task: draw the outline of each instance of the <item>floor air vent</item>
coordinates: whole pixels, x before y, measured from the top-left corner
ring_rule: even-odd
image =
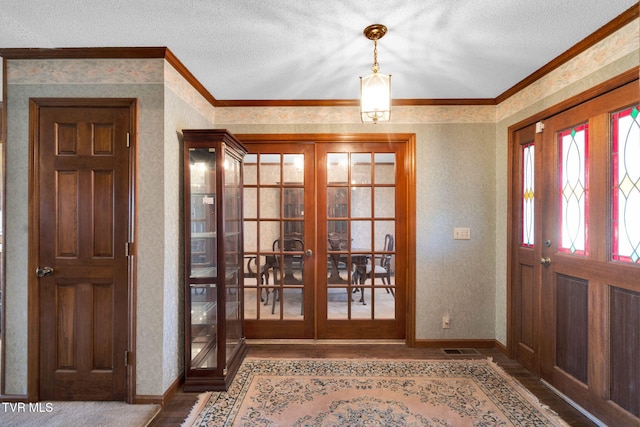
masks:
[[[472,348],[463,348],[459,349],[443,349],[443,352],[448,355],[472,355],[479,354],[477,350]]]

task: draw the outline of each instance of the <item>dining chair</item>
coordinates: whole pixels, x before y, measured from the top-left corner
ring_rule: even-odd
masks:
[[[394,237],[390,234],[386,234],[385,236],[383,253],[376,255],[373,265],[373,278],[381,278],[383,284],[390,286],[391,284],[392,265],[391,261],[394,249]],[[368,278],[371,274],[372,263],[368,263],[366,267],[366,275]],[[394,291],[392,287],[387,287],[386,289],[387,293],[391,293],[395,297]]]
[[[280,251],[284,252],[282,265],[284,271],[283,284],[303,284],[304,266],[304,241],[299,238],[289,238],[285,237],[284,239],[275,239],[272,245],[272,250],[274,254],[265,256],[265,263],[261,269],[260,276],[260,286],[269,285],[270,270],[274,278],[274,297],[272,301],[272,315],[275,311],[275,304],[279,300],[280,294],[278,284],[278,276],[280,272],[281,260]],[[266,288],[266,299],[262,297],[262,288],[260,292],[260,297],[265,306],[269,304],[269,288]],[[300,271],[300,279],[296,278],[294,273]],[[286,254],[289,252],[297,252],[299,253]]]

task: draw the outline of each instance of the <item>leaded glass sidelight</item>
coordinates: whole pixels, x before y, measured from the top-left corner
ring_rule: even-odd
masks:
[[[535,152],[533,143],[522,145],[522,169],[523,173],[522,188],[522,215],[521,219],[522,236],[521,245],[527,247],[533,247],[534,245],[534,183],[534,160]]]
[[[580,255],[586,255],[588,251],[588,214],[587,210],[588,202],[587,179],[588,173],[588,124],[583,124],[559,133],[559,174],[560,178],[559,199],[559,251]]]
[[[639,105],[613,114],[612,119],[612,169],[613,173],[612,204],[612,258],[619,261],[640,263],[640,130]]]

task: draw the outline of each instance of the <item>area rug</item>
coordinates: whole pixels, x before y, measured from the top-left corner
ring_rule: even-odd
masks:
[[[472,426],[568,426],[556,414],[538,402],[536,398],[491,360],[403,360],[399,361],[369,360],[304,359],[288,360],[246,358],[227,392],[212,392],[190,426],[371,426],[399,427],[416,426],[449,427]]]
[[[33,403],[3,402],[0,406],[0,426],[24,427],[28,426],[39,427],[69,427],[74,426],[111,427],[116,426],[143,427],[148,425],[161,409],[160,405],[152,404],[129,404],[122,402],[110,402],[39,402]]]

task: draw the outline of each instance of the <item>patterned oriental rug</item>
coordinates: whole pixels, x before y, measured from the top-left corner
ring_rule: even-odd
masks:
[[[183,426],[376,426],[392,427],[425,426],[440,427],[481,426],[568,426],[555,413],[540,404],[532,394],[490,360],[403,360],[399,361],[314,359],[288,360],[246,358],[227,392],[211,392],[201,395],[201,400]]]

